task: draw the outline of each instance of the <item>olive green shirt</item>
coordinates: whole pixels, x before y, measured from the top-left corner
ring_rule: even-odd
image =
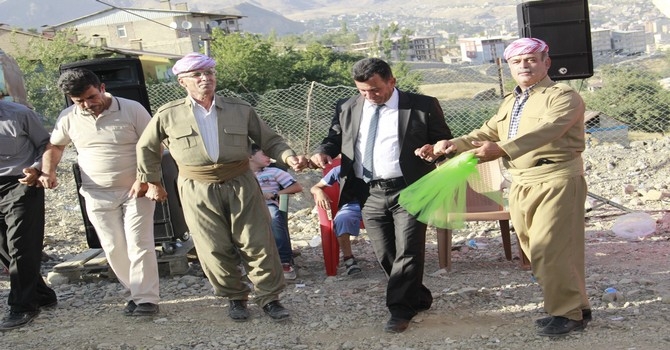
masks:
[[[496,142],[508,156],[504,158],[505,166],[512,169],[525,169],[535,166],[539,160],[543,158],[556,163],[567,162],[580,157],[585,148],[585,138],[584,119],[585,105],[580,95],[568,85],[554,82],[547,76],[533,87],[529,97],[522,111],[516,136],[508,140],[511,114],[515,98],[513,94],[507,95],[496,114],[479,128],[468,134],[452,140],[457,146],[459,152],[475,148],[470,142],[475,140]]]
[[[136,150],[138,166],[137,179],[143,182],[160,182],[161,156],[161,141],[169,150],[171,155],[178,165],[198,166],[236,162],[249,158],[251,141],[259,145],[267,155],[285,164],[287,158],[296,154],[285,142],[283,138],[267,126],[258,116],[253,108],[247,103],[239,99],[216,96],[215,107],[218,120],[219,156],[216,162],[212,161],[206,151],[193,111],[192,101],[189,97],[170,102],[160,107],[139,139]]]

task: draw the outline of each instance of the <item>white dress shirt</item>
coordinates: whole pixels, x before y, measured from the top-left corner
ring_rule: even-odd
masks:
[[[214,99],[209,110],[207,110],[190,97],[193,105],[193,112],[207,153],[214,163],[218,162],[219,152],[218,121],[216,112],[215,103],[216,99]]]
[[[380,179],[387,179],[401,177],[402,173],[399,164],[399,156],[400,154],[398,132],[398,103],[399,99],[397,89],[395,89],[390,98],[380,110],[379,122],[377,128],[377,135],[375,139],[373,154],[373,180]],[[377,105],[371,103],[365,99],[358,136],[355,147],[355,155],[354,170],[357,177],[363,178],[363,170],[362,159],[365,152],[365,143],[370,125],[370,120],[375,112]]]

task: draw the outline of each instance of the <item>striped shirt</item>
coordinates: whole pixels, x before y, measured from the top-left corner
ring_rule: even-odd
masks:
[[[527,102],[531,90],[535,85],[535,84],[524,91],[523,91],[517,86],[514,91],[515,99],[514,105],[512,111],[509,130],[508,135],[508,139],[511,139],[515,137],[517,132],[520,120],[520,117],[526,102]]]
[[[287,172],[275,167],[266,167],[254,173],[261,187],[263,193],[270,193],[275,192],[293,185],[297,181]],[[277,200],[266,200],[266,204],[278,204]]]

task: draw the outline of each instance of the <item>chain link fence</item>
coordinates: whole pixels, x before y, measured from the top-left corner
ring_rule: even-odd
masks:
[[[631,140],[659,137],[670,132],[670,93],[663,78],[670,75],[670,59],[663,54],[655,57],[600,57],[595,75],[588,79],[563,81],[580,92],[586,102],[587,112],[585,117],[589,143],[615,142],[627,147]],[[503,96],[515,86],[506,64],[464,65],[425,64],[413,66],[413,70],[421,74],[423,80],[418,92],[439,98],[447,122],[455,136],[462,135],[479,126],[496,112]],[[337,100],[357,95],[357,90],[352,86],[328,86],[315,82],[304,82],[286,89],[269,91],[263,94],[248,93],[238,94],[227,90],[219,91],[220,95],[238,97],[252,104],[261,118],[285,138],[298,153],[310,154],[327,133]],[[147,86],[153,112],[164,103],[185,96],[184,90],[176,83],[162,83]]]

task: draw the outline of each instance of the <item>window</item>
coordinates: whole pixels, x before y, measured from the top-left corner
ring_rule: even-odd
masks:
[[[123,38],[127,37],[127,35],[125,25],[117,25],[117,35],[119,38]]]

